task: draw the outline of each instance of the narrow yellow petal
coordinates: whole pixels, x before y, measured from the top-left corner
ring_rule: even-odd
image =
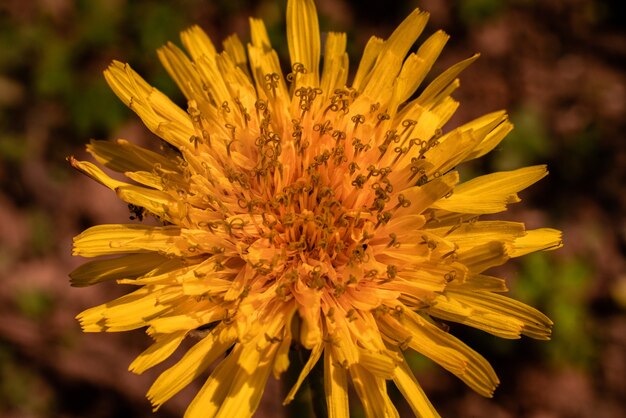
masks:
[[[478,291],[466,290],[462,289],[447,292],[448,298],[453,301],[470,309],[467,320],[481,322],[487,327],[497,328],[501,326],[501,321],[508,322],[518,322],[521,334],[537,339],[546,340],[550,337],[552,322],[548,317],[536,309],[514,299],[498,294],[486,291]],[[496,334],[488,329],[483,330]],[[461,321],[455,321],[465,323]]]
[[[471,248],[465,251],[458,252],[458,261],[465,265],[471,273],[480,273],[492,267],[505,263],[510,257],[505,244],[496,241],[492,241]]]
[[[226,318],[226,311],[218,306],[214,306],[210,308],[201,310],[197,308],[191,313],[185,313],[174,315],[161,316],[149,322],[151,332],[158,334],[176,333],[182,331],[186,332],[216,321]]]
[[[292,67],[298,64],[302,64],[306,73],[297,73],[295,81],[298,86],[311,87],[319,86],[320,39],[319,26],[317,12],[313,0],[289,0],[287,4],[287,38]]]
[[[236,364],[242,351],[241,345],[237,344],[224,360],[220,361],[200,390],[196,395],[186,410],[184,418],[211,418],[215,417],[228,394],[236,375],[232,370],[236,370]]]
[[[481,138],[480,143],[466,156],[466,161],[481,157],[482,156],[497,146],[512,129],[513,125],[509,121],[505,111],[496,111],[482,116],[458,128],[462,130],[471,130],[475,131],[477,136]]]
[[[273,368],[273,374],[276,379],[279,379],[282,374],[288,369],[290,363],[289,358],[289,353],[291,345],[292,339],[290,331],[287,336],[284,337],[279,346],[277,350],[276,357]]]
[[[241,64],[231,58],[228,53],[224,52],[216,56],[216,60],[219,70],[230,93],[231,100],[231,104],[236,112],[232,112],[238,125],[243,127],[247,126],[250,114],[255,108],[256,100],[258,99],[257,92],[250,77],[247,72],[247,65]],[[247,115],[247,119],[241,118],[245,112]],[[249,146],[253,145],[254,141],[250,139]]]
[[[152,367],[162,362],[172,354],[180,344],[186,335],[185,331],[173,333],[156,335],[154,343],[134,360],[129,367],[129,371],[138,374],[140,374]]]
[[[68,159],[71,165],[75,168],[88,176],[99,183],[113,190],[119,187],[124,186],[129,184],[111,178],[95,165],[89,162],[76,160],[74,157],[69,157]]]
[[[324,97],[328,97],[334,93],[335,89],[345,87],[348,74],[348,56],[346,52],[346,47],[347,41],[345,33],[330,32],[327,37],[325,47],[323,71],[322,72],[320,87],[323,91]]]
[[[206,97],[202,88],[202,83],[192,63],[182,50],[170,42],[168,44],[158,49],[157,54],[163,66],[171,77],[175,82],[188,100],[195,100],[199,103],[206,101]]]
[[[500,212],[506,210],[507,204],[519,202],[518,192],[533,184],[548,174],[545,165],[538,165],[510,171],[487,174],[460,184],[455,189],[453,195],[448,198],[436,202],[433,207],[453,212],[460,212],[476,214],[487,214]]]
[[[423,354],[456,375],[479,394],[490,398],[499,382],[491,366],[483,357],[456,338],[427,321],[416,313],[405,309],[397,321],[387,315],[381,319],[384,328],[387,333],[396,333],[398,337],[406,338],[406,331],[412,337],[405,343],[411,348]]]
[[[198,61],[200,57],[205,56],[211,58],[216,54],[216,50],[212,42],[205,32],[198,26],[194,25],[181,33],[181,41],[194,60],[194,61]]]
[[[350,367],[350,372],[354,386],[363,406],[367,417],[395,418],[399,418],[398,412],[391,402],[387,393],[385,379],[377,377],[369,372],[366,368],[357,364]]]
[[[424,28],[429,18],[429,14],[416,8],[394,31],[390,37],[384,42],[384,47],[380,52],[367,83],[363,88],[363,95],[374,98],[378,101],[381,94],[389,94],[394,81],[400,72],[405,56]],[[379,102],[384,103],[385,99]]]
[[[184,190],[185,185],[179,180],[183,179],[182,175],[177,175],[170,177],[164,182],[163,174],[158,174],[154,172],[140,171],[128,171],[123,174],[130,179],[142,185],[161,191],[163,191],[175,185],[181,185],[177,190]]]
[[[236,369],[235,375],[230,387],[229,392],[221,405],[218,413],[216,417],[226,418],[237,417],[247,418],[252,416],[256,410],[259,404],[268,378],[273,366],[274,356],[276,352],[277,344],[272,344],[264,350],[260,352],[258,356],[259,360],[253,369],[249,372],[242,368]],[[252,345],[243,349],[240,357],[244,358],[258,351],[257,347]]]
[[[409,367],[405,360],[395,369],[394,373],[393,380],[396,385],[408,403],[416,417],[421,418],[440,418],[440,416],[428,399]]]
[[[472,290],[482,290],[494,292],[506,292],[510,289],[507,288],[505,280],[495,277],[479,274],[473,274],[467,276],[463,282],[454,280],[448,283],[447,287],[453,290],[459,287],[463,289]]]
[[[416,102],[426,108],[429,108],[437,102],[439,96],[441,98],[441,93],[453,83],[457,76],[470,65],[480,56],[476,54],[471,57],[460,62],[450,67],[431,82],[416,100]]]
[[[347,371],[337,363],[332,354],[332,350],[328,345],[324,351],[324,387],[329,418],[350,418],[349,410],[348,391]]]
[[[436,178],[421,186],[415,186],[404,190],[399,193],[403,195],[406,200],[410,201],[410,205],[399,207],[393,215],[397,217],[405,215],[418,215],[422,213],[436,202],[448,199],[441,199],[451,191],[458,182],[458,172],[452,171],[440,177]]]
[[[178,149],[188,146],[190,137],[195,134],[191,121],[187,113],[174,104],[168,97],[151,86],[128,65],[115,60],[104,72],[105,79],[116,95],[139,116],[147,127],[154,133]]]
[[[459,226],[428,229],[428,232],[441,236],[459,246],[462,251],[469,248],[495,241],[513,244],[518,239],[525,236],[526,232],[523,223],[502,221],[478,221],[476,222],[464,223]]]
[[[182,251],[176,244],[181,232],[180,228],[176,226],[156,227],[145,225],[104,224],[91,227],[74,238],[74,245],[73,254],[85,257],[93,257],[103,255],[139,252],[156,252],[164,254],[182,255]]]
[[[396,88],[401,87],[397,93],[397,103],[390,104],[390,106],[398,105],[408,100],[415,92],[431,69],[435,61],[449,38],[449,36],[442,31],[438,31],[427,39],[419,48],[417,52],[409,55],[403,64],[400,72],[396,81]],[[413,102],[413,105],[419,106],[417,103]]]
[[[159,190],[155,190],[133,185],[125,185],[117,188],[116,192],[119,198],[125,202],[143,208],[165,220],[170,221],[180,218],[180,211],[178,205],[178,201],[168,193]]]
[[[154,383],[149,390],[147,396],[155,408],[155,410],[199,376],[220,356],[233,344],[236,338],[236,334],[230,329],[226,328],[222,328],[214,330],[188,350],[184,356],[174,365],[161,374]]]
[[[248,44],[248,53],[253,77],[260,93],[267,91],[267,94],[277,99],[280,105],[275,100],[271,102],[276,112],[286,112],[286,106],[290,99],[285,81],[278,56],[275,50],[272,49],[268,34],[264,24],[262,20],[250,18],[250,35],[252,40],[252,44]],[[266,76],[274,78],[270,84],[266,79]]]
[[[229,36],[223,41],[224,50],[236,65],[240,69],[245,72],[247,72],[247,57],[245,48],[238,36],[236,34]]]
[[[428,313],[435,317],[450,321],[464,324],[484,331],[502,338],[511,339],[515,339],[520,338],[524,324],[517,319],[507,315],[502,315],[492,311],[483,310],[474,308],[471,303],[466,303],[462,297],[458,297],[450,291],[438,296],[433,300],[433,305],[428,309]]]
[[[138,171],[151,171],[157,167],[163,172],[170,174],[179,174],[178,167],[172,160],[160,154],[135,145],[123,139],[119,139],[115,141],[92,140],[87,146],[87,150],[99,163],[117,172]]]
[[[283,401],[283,405],[290,403],[294,398],[296,394],[304,380],[308,375],[318,361],[321,355],[324,350],[324,345],[325,344],[321,343],[313,348],[310,354],[309,358],[307,362],[303,368],[296,382]]]
[[[426,40],[419,48],[415,56],[415,60],[411,62],[407,59],[403,67],[399,77],[407,79],[407,87],[400,99],[400,103],[406,101],[417,89],[431,69],[433,65],[449,38],[449,37],[444,31],[437,31]]]
[[[365,349],[359,349],[359,363],[371,373],[376,376],[386,379],[392,378],[396,365],[396,359],[392,358],[388,353],[380,352],[380,353]]]
[[[110,280],[131,279],[144,275],[169,259],[158,254],[146,253],[148,254],[132,254],[112,259],[91,261],[80,266],[69,274],[72,286],[79,287],[83,287]]]
[[[384,47],[385,43],[383,39],[376,37],[371,37],[367,43],[358,66],[356,74],[352,83],[352,87],[361,92],[371,76],[371,70],[375,63],[377,58]]]
[[[160,299],[164,297],[177,297],[176,293],[169,289],[162,288],[158,289],[147,287],[143,287],[129,294],[116,299],[112,301],[86,310],[77,316],[82,328],[86,332],[117,332],[131,330],[146,326],[148,321],[154,317],[169,309],[168,305],[161,303]]]
[[[219,108],[224,103],[228,103],[232,102],[232,98],[224,77],[224,76],[218,67],[216,56],[209,59],[207,56],[203,56],[198,59],[197,68],[203,84],[215,102],[214,105]]]
[[[441,141],[439,145],[432,148],[424,154],[426,158],[433,166],[431,170],[425,174],[430,175],[436,172],[443,173],[447,172],[452,169],[465,159],[471,150],[480,142],[480,138],[474,135],[473,131],[454,130],[445,141]]]
[[[519,257],[536,251],[553,250],[560,248],[563,244],[562,235],[561,231],[548,228],[542,228],[528,231],[527,230],[525,235],[515,239],[509,252],[512,257]]]

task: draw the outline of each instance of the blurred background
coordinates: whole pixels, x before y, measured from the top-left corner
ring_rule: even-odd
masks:
[[[432,74],[478,51],[483,56],[461,76],[462,88],[454,95],[462,104],[449,127],[494,110],[507,109],[517,128],[493,153],[463,171],[471,175],[547,162],[551,175],[522,194],[524,202],[514,206],[505,216],[526,222],[528,227],[550,226],[563,230],[565,247],[557,252],[528,255],[496,272],[507,278],[513,296],[543,310],[556,322],[551,342],[504,341],[454,324],[450,330],[490,359],[502,382],[493,400],[482,399],[451,375],[418,356],[410,358],[421,384],[443,417],[626,418],[626,28],[625,4],[616,0],[430,0],[397,2],[366,0],[317,0],[322,31],[347,31],[353,69],[370,34],[385,37],[416,6],[432,13],[426,35],[440,28],[453,35]],[[178,32],[195,23],[204,27],[216,44],[233,32],[248,41],[247,16],[263,17],[280,56],[287,62],[283,1],[219,0],[138,1],[122,0],[1,0],[0,5],[0,417],[179,417],[198,386],[186,390],[153,415],[144,394],[159,370],[136,377],[125,368],[149,343],[141,331],[122,334],[82,334],[73,316],[86,308],[109,300],[125,291],[119,285],[105,284],[86,289],[70,288],[67,273],[83,261],[70,256],[72,237],[91,224],[126,222],[129,210],[111,192],[70,169],[64,158],[72,154],[85,158],[84,146],[91,138],[145,141],[149,136],[136,117],[108,89],[101,72],[113,58],[128,62],[146,79],[182,104],[182,97],[159,64],[154,50],[170,39],[179,44]],[[281,417],[280,385],[271,379],[257,417]],[[354,416],[362,416],[355,405]]]

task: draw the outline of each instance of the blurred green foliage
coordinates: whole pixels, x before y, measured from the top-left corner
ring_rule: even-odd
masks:
[[[522,270],[513,292],[520,299],[533,306],[540,307],[554,321],[552,340],[549,344],[543,344],[541,348],[552,363],[558,366],[575,365],[582,368],[591,367],[595,354],[594,342],[589,336],[594,334],[591,328],[591,315],[587,303],[587,297],[591,284],[591,266],[580,259],[569,259],[557,261],[547,253],[535,253],[524,257],[522,261]]]
[[[48,395],[40,390],[40,377],[22,361],[18,357],[9,346],[5,345],[0,342],[0,405],[2,411],[13,411],[18,416],[45,416],[45,411],[49,409],[51,400]],[[32,395],[37,392],[37,396]]]
[[[460,19],[469,26],[481,23],[486,20],[500,13],[506,6],[506,2],[501,0],[458,0],[458,11]]]
[[[43,290],[35,289],[24,289],[15,295],[15,303],[19,312],[26,317],[30,319],[37,320],[44,318],[47,315],[51,313],[55,306],[55,301],[52,295]]]
[[[491,156],[494,160],[494,168],[497,170],[512,170],[521,167],[536,164],[549,156],[553,148],[551,139],[548,133],[546,123],[538,109],[529,105],[525,105],[516,109],[511,112],[510,119],[514,126],[514,128],[499,147],[498,152]]]
[[[30,243],[31,249],[34,255],[44,255],[50,251],[56,243],[55,241],[49,238],[55,236],[54,226],[50,217],[49,214],[42,210],[35,209],[27,213],[27,219],[31,230]]]

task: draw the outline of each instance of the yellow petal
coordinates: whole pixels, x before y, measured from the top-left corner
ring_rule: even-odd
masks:
[[[387,393],[385,379],[376,376],[370,373],[366,368],[357,364],[350,367],[350,372],[354,386],[363,406],[367,417],[377,417],[392,418],[399,417],[398,411],[391,402]]]
[[[505,263],[510,257],[504,244],[494,241],[472,247],[470,250],[458,252],[458,261],[466,266],[471,273],[480,273],[492,267]]]
[[[199,26],[194,25],[181,33],[181,39],[183,44],[194,60],[197,61],[200,57],[205,56],[211,58],[216,54],[216,50],[211,40]]]
[[[188,146],[189,140],[195,133],[189,115],[172,102],[167,96],[152,87],[127,65],[115,60],[104,72],[105,78],[107,82],[116,95],[140,117],[144,123],[152,132],[179,149]]]
[[[147,325],[147,321],[169,309],[169,305],[161,303],[160,298],[167,296],[178,296],[172,289],[143,287],[129,294],[116,299],[110,302],[85,310],[76,317],[78,319],[84,332],[117,332],[130,330],[140,328]]]
[[[398,80],[403,80],[404,86],[398,98],[398,103],[402,103],[409,99],[415,92],[426,76],[449,38],[450,37],[441,30],[432,35],[421,45],[416,53],[412,54],[406,59],[398,76]]]
[[[515,239],[509,252],[512,257],[517,257],[537,251],[550,250],[554,250],[563,246],[562,233],[558,230],[547,228],[541,228],[539,229],[527,231],[525,235]]]
[[[350,418],[349,410],[348,391],[347,371],[339,365],[332,355],[332,350],[327,346],[324,353],[324,388],[328,413],[328,418]]]
[[[294,294],[298,300],[298,310],[301,319],[300,334],[300,341],[306,349],[312,349],[320,344],[322,339],[321,323],[320,318],[320,302],[321,292],[308,288],[301,292]]]
[[[176,333],[182,331],[186,332],[216,321],[226,318],[226,311],[218,306],[213,306],[209,308],[203,309],[196,307],[193,312],[184,313],[176,315],[161,316],[149,322],[150,332],[157,334],[163,334]]]
[[[135,145],[123,139],[119,139],[115,141],[106,141],[92,140],[87,146],[87,151],[101,164],[117,172],[138,171],[151,171],[158,167],[161,172],[165,172],[169,174],[179,174],[178,167],[173,161],[160,154]]]
[[[298,86],[311,87],[319,86],[320,37],[317,13],[313,0],[289,0],[287,4],[287,38],[292,67],[297,64],[303,64],[306,73],[298,73],[295,80]]]
[[[520,338],[523,327],[523,323],[515,318],[489,311],[474,308],[472,304],[468,303],[451,292],[446,292],[446,294],[437,296],[433,302],[433,306],[428,309],[428,313],[436,317],[446,320],[464,324],[484,331],[502,338],[511,339],[515,339]]]
[[[183,255],[183,251],[175,244],[181,233],[180,228],[176,226],[156,227],[145,225],[102,224],[89,228],[74,238],[74,245],[73,254],[85,257],[92,257],[111,254],[145,252],[157,252],[163,254]]]
[[[504,292],[508,291],[505,280],[495,277],[479,274],[473,274],[467,276],[463,282],[461,282],[454,280],[448,283],[447,287],[453,290],[459,287],[468,290],[482,290],[494,292]]]
[[[202,83],[192,63],[184,53],[184,52],[172,43],[168,41],[168,44],[158,49],[157,54],[163,66],[171,77],[175,82],[188,100],[195,100],[199,103],[206,102],[206,97],[202,88]]]
[[[480,143],[466,156],[466,161],[480,157],[487,153],[497,146],[504,137],[512,130],[513,126],[507,119],[506,111],[496,111],[482,116],[458,128],[462,130],[471,130],[475,131],[477,136],[481,138]]]
[[[429,14],[416,8],[394,31],[385,43],[377,58],[371,74],[368,79],[368,83],[362,87],[363,95],[384,103],[386,100],[379,100],[380,94],[389,94],[396,78],[400,72],[404,58],[411,47],[424,28],[429,18]]]
[[[480,138],[474,135],[473,131],[454,130],[445,141],[441,141],[440,144],[432,148],[425,153],[425,157],[433,166],[431,170],[425,174],[430,175],[436,172],[445,173],[452,169],[466,158],[469,153],[479,142]]]
[[[273,344],[263,351],[259,352],[259,360],[253,369],[249,372],[241,368],[237,369],[234,379],[230,386],[229,392],[221,405],[218,413],[216,417],[226,418],[237,417],[252,417],[260,402],[268,377],[271,372],[277,345]],[[246,351],[245,347],[240,356],[244,358],[255,352],[258,352],[257,347],[251,345]]]
[[[359,363],[374,375],[385,379],[389,379],[393,376],[396,365],[396,359],[391,357],[388,353],[371,351],[366,349],[359,349]]]
[[[394,373],[393,380],[396,385],[408,403],[416,417],[421,418],[440,418],[440,416],[430,402],[407,364],[404,360],[395,370]]]
[[[474,222],[464,223],[459,226],[428,229],[428,232],[441,236],[457,245],[462,250],[494,241],[512,243],[526,234],[523,223],[500,221],[478,221]]]
[[[225,51],[236,65],[243,71],[247,71],[247,58],[246,51],[241,41],[237,35],[234,34],[227,37],[223,42],[224,49]]]
[[[405,77],[407,80],[407,88],[400,100],[401,103],[407,100],[417,89],[431,69],[433,65],[449,38],[447,34],[442,31],[437,31],[426,40],[419,48],[416,54],[416,58],[415,63],[405,63],[399,77]]]
[[[321,343],[313,348],[310,354],[309,358],[307,362],[303,368],[296,382],[283,401],[283,405],[290,403],[294,398],[296,394],[304,380],[308,375],[318,361],[324,349],[324,345],[325,344]]]
[[[225,359],[219,362],[200,390],[189,405],[184,416],[186,418],[211,418],[215,417],[228,394],[233,381],[236,375],[232,370],[236,370],[236,363],[242,351],[241,345],[235,345],[231,353],[227,355]]]
[[[416,100],[417,103],[426,108],[430,108],[449,93],[446,90],[454,81],[458,75],[478,58],[480,54],[476,54],[471,57],[460,62],[450,67],[431,82]]]
[[[189,349],[183,357],[174,365],[161,374],[154,383],[149,390],[147,396],[155,408],[155,410],[199,376],[220,356],[234,343],[236,336],[231,330],[222,328],[223,329],[213,331]]]
[[[138,374],[140,374],[152,367],[162,362],[172,354],[180,344],[186,335],[185,331],[168,334],[162,334],[156,335],[155,342],[147,349],[143,352],[133,361],[129,367],[129,371]]]
[[[480,214],[496,213],[506,210],[506,204],[520,202],[517,193],[536,182],[547,175],[546,165],[538,165],[511,171],[493,173],[478,177],[458,185],[450,197],[436,202],[433,207],[453,212]]]
[[[348,56],[346,52],[346,47],[347,41],[345,33],[330,32],[327,37],[325,47],[324,62],[320,86],[325,97],[329,97],[333,93],[335,89],[344,87],[346,83],[348,74]]]
[[[371,70],[375,63],[378,56],[383,49],[385,44],[383,39],[376,37],[371,37],[368,41],[362,54],[356,74],[352,83],[352,87],[358,91],[362,91],[364,86],[372,75]]]
[[[133,254],[120,257],[113,259],[91,261],[80,266],[69,274],[72,286],[79,287],[89,286],[101,282],[109,280],[132,279],[144,275],[165,262],[169,259],[158,254]]]
[[[273,368],[273,374],[276,379],[279,379],[282,374],[288,369],[290,363],[289,358],[289,353],[291,345],[292,339],[290,331],[287,336],[284,337],[279,346],[277,350],[276,357]]]
[[[167,181],[162,174],[156,174],[155,172],[137,171],[134,172],[128,171],[124,173],[126,177],[142,185],[161,191],[163,191],[167,189],[176,188],[176,190],[183,190],[187,185],[182,183],[182,176],[175,175],[174,181],[170,181],[171,177],[167,177]]]
[[[113,190],[119,187],[124,186],[129,184],[113,179],[104,173],[103,171],[93,164],[85,161],[78,161],[73,157],[69,157],[68,159],[71,165],[75,168],[88,176],[103,185]]]
[[[406,215],[419,215],[438,201],[445,200],[441,198],[450,192],[458,182],[458,172],[452,171],[440,177],[436,178],[421,186],[415,186],[404,190],[399,193],[403,195],[406,200],[410,201],[410,205],[398,208],[394,213],[394,217],[398,217]]]
[[[229,89],[224,79],[224,75],[219,69],[216,56],[210,59],[206,56],[202,56],[198,60],[197,68],[203,84],[213,99],[216,107],[220,107],[224,103],[230,103],[234,105]]]
[[[171,222],[180,218],[180,211],[178,205],[178,200],[174,199],[170,194],[159,190],[155,190],[133,185],[125,185],[117,188],[116,192],[119,198],[125,202],[145,209],[163,219]]]
[[[492,368],[485,359],[458,339],[428,322],[416,313],[405,309],[398,317],[397,321],[388,315],[382,318],[382,323],[386,332],[392,335],[405,339],[407,331],[411,337],[406,343],[411,348],[423,354],[453,373],[478,393],[484,396],[491,397],[495,388],[499,382]]]
[[[458,290],[446,292],[450,300],[452,300],[470,309],[468,320],[473,321],[481,322],[487,327],[497,328],[501,325],[501,321],[510,323],[517,322],[521,333],[536,339],[541,339],[546,340],[550,337],[552,322],[548,317],[536,309],[514,299],[501,295],[486,291],[480,291],[462,290]],[[477,327],[497,335],[496,333],[484,328]]]

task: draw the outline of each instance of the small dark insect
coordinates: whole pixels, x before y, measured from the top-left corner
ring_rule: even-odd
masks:
[[[142,207],[131,204],[128,204],[128,208],[131,213],[131,215],[128,219],[133,220],[138,219],[139,221],[143,221],[145,214],[145,209]]]

